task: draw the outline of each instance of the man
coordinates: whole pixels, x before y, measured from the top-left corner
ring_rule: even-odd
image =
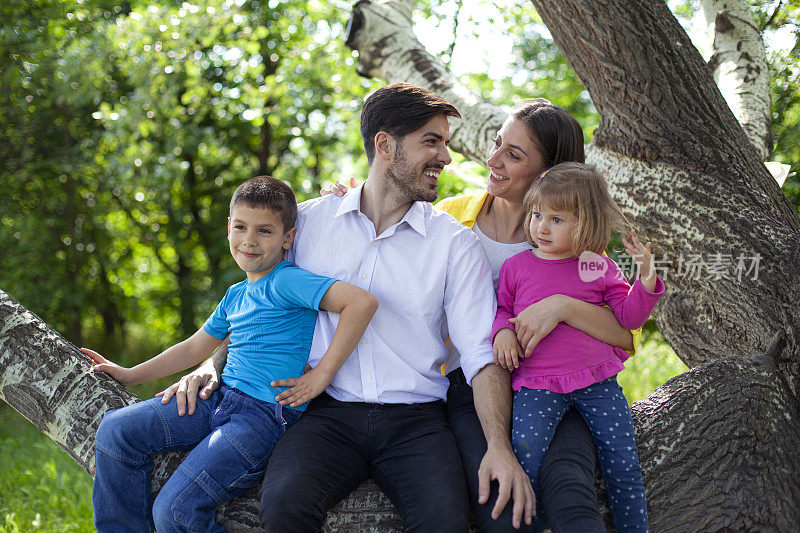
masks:
[[[364,184],[343,198],[329,196],[300,204],[298,231],[289,259],[311,272],[341,279],[373,292],[381,304],[363,338],[324,394],[311,403],[306,413],[279,442],[270,461],[261,491],[261,525],[268,531],[315,531],[321,528],[327,510],[371,476],[394,503],[407,531],[465,531],[467,527],[467,491],[456,445],[442,409],[449,381],[438,372],[448,353],[440,334],[446,319],[451,340],[461,355],[461,365],[475,392],[475,404],[488,445],[479,473],[481,484],[479,504],[487,504],[490,482],[496,480],[500,489],[492,510],[495,519],[513,497],[513,524],[530,523],[535,504],[529,480],[517,462],[509,443],[510,391],[508,372],[493,364],[489,335],[494,313],[494,297],[488,260],[475,235],[449,216],[434,210],[428,202],[435,200],[439,173],[450,161],[448,116],[460,117],[455,107],[430,91],[408,84],[393,84],[378,90],[364,102],[361,126],[370,172]],[[216,386],[216,373],[207,366],[178,386],[179,406],[194,399],[197,387],[205,384],[200,397]],[[318,320],[308,364],[314,366],[330,341],[337,321],[336,315],[322,313]],[[221,368],[223,358],[215,356],[216,367]]]

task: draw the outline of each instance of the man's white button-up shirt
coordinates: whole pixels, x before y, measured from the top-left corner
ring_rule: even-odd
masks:
[[[326,392],[338,400],[378,403],[417,403],[446,398],[448,381],[439,371],[448,354],[441,332],[446,318],[451,340],[461,355],[461,366],[469,383],[480,368],[493,363],[490,332],[496,309],[490,266],[485,252],[474,233],[447,214],[434,209],[429,202],[415,202],[402,219],[379,235],[375,235],[375,225],[359,210],[362,186],[349,192],[342,198],[330,195],[299,204],[296,239],[286,259],[311,272],[343,280],[371,292],[379,301],[379,307],[357,347],[336,375]],[[338,313],[319,312],[309,360],[312,367],[318,363],[330,343],[338,323]]]

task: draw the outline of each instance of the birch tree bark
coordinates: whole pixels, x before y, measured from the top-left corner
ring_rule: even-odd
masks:
[[[700,4],[708,35],[713,35],[712,53],[707,65],[712,69],[714,79],[729,107],[743,128],[748,138],[758,152],[762,160],[766,160],[772,150],[770,80],[764,44],[751,10],[746,0],[703,0]]]

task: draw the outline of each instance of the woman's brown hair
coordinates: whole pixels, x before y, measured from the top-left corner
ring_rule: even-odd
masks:
[[[544,99],[537,98],[522,101],[511,112],[511,116],[523,122],[528,129],[529,136],[536,146],[542,157],[544,167],[549,168],[560,163],[569,161],[585,163],[583,132],[581,126],[571,114],[562,108]]]

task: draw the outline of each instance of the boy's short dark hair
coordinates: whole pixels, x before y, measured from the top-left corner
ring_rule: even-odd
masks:
[[[278,212],[282,220],[284,233],[295,226],[297,215],[297,202],[293,191],[284,181],[268,176],[257,176],[246,181],[237,187],[233,194],[230,204],[230,214],[237,205],[244,205],[251,208],[267,208]]]
[[[434,116],[439,114],[460,118],[461,116],[457,109],[443,98],[429,90],[409,83],[395,83],[380,88],[367,98],[361,111],[361,132],[368,161],[371,165],[375,154],[374,137],[380,131],[384,131],[396,138],[400,138],[420,128]]]

